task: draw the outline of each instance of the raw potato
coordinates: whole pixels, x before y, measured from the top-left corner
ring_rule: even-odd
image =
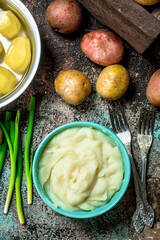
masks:
[[[96,83],[96,89],[100,96],[106,99],[111,100],[116,100],[123,96],[127,90],[129,85],[130,79],[128,71],[122,66],[120,65],[112,65],[105,68],[104,68],[100,74]]]
[[[22,37],[16,37],[11,43],[7,51],[5,56],[4,61],[12,70],[18,73],[24,73],[27,68],[30,62],[31,58],[31,51],[30,40],[26,37],[20,36]]]
[[[16,85],[17,82],[16,79],[15,75],[8,69],[1,66],[0,67],[0,94],[4,95],[8,93],[14,89]]]
[[[92,87],[90,82],[88,78],[82,73],[78,71],[74,70],[65,70],[60,72],[55,81],[55,89],[58,94],[67,102],[73,105],[78,105],[82,103],[89,95],[91,92]]]
[[[156,106],[160,106],[160,69],[158,70],[151,76],[147,89],[146,93],[148,101],[153,105]]]
[[[152,5],[156,4],[160,2],[160,0],[134,0],[140,4],[145,5]]]
[[[9,39],[13,39],[15,37],[19,34],[21,28],[21,24],[19,20],[16,16],[12,11],[8,10],[9,11],[1,11],[0,14],[0,33],[5,37]]]
[[[74,32],[80,25],[82,21],[82,10],[79,4],[79,3],[74,0],[54,0],[49,6],[46,11],[45,18],[46,18],[46,22],[57,31],[61,33],[66,34]]]
[[[0,40],[0,55],[3,53],[4,49],[2,44]]]
[[[113,34],[113,33],[106,30],[100,29],[101,30],[96,30],[89,33],[85,35],[84,36],[81,43],[81,48],[84,53],[89,59],[95,63],[103,66],[107,66],[115,63],[119,63],[122,59],[124,55],[124,47],[122,41]]]

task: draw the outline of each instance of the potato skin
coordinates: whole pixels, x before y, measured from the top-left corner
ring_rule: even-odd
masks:
[[[84,36],[81,42],[81,48],[84,53],[90,60],[99,65],[103,66],[107,66],[112,64],[119,63],[122,59],[124,55],[124,47],[122,41],[118,38],[111,32],[106,30],[100,29],[91,32],[85,35]]]
[[[78,71],[74,70],[64,70],[60,72],[55,80],[55,89],[58,94],[67,102],[70,104],[74,105],[78,105],[82,103],[89,95],[91,93],[92,87],[89,79],[82,73]]]
[[[81,7],[78,2],[77,2],[74,0],[55,0],[49,5],[46,11],[45,18],[47,23],[57,31],[61,33],[66,34],[74,32],[80,25],[82,21],[82,11]]]
[[[160,69],[158,70],[154,73],[153,74],[150,79],[149,83],[147,87],[146,93],[148,101],[153,105],[158,107],[159,105],[160,107]]]
[[[96,89],[100,96],[106,99],[111,100],[116,100],[123,96],[127,90],[129,85],[130,79],[128,71],[122,66],[117,64],[109,66],[105,68],[104,68],[100,74],[96,83]]]
[[[134,0],[137,2],[142,5],[152,5],[156,4],[160,2],[160,0]]]

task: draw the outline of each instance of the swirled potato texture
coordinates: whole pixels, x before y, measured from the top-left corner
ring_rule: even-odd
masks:
[[[118,147],[113,145],[108,137],[103,133],[97,130],[86,127],[73,127],[75,128],[68,129],[57,135],[49,142],[43,153],[39,163],[39,179],[41,184],[45,189],[50,197],[53,201],[55,206],[71,211],[84,210],[89,211],[103,205],[110,200],[113,195],[120,189],[123,179],[123,161]]]

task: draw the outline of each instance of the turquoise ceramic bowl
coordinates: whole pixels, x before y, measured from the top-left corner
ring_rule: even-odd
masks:
[[[73,122],[61,126],[57,128],[47,135],[43,141],[41,143],[36,151],[33,163],[33,180],[36,188],[40,196],[47,205],[55,211],[63,215],[74,218],[88,218],[95,217],[102,214],[106,212],[116,205],[120,200],[123,196],[126,191],[127,188],[130,180],[131,171],[131,167],[129,157],[126,150],[124,146],[118,137],[110,130],[105,127],[101,126],[101,125],[90,122]],[[45,191],[41,186],[39,182],[38,175],[38,169],[39,161],[44,150],[46,146],[53,137],[61,132],[65,130],[74,127],[90,127],[98,130],[104,133],[110,138],[113,143],[114,144],[118,146],[121,152],[123,160],[124,168],[124,177],[122,185],[119,191],[113,196],[109,202],[102,206],[92,211],[73,211],[75,212],[70,211],[62,210],[64,209],[54,207],[52,200],[50,199],[48,195]]]

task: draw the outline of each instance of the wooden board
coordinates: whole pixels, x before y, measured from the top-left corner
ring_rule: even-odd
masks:
[[[152,15],[158,19],[160,22],[160,6],[158,7],[156,7],[152,13]]]
[[[158,36],[160,33],[160,21],[157,19],[143,7],[134,1],[132,0],[93,0],[78,0],[93,16],[103,24],[109,27],[117,33],[131,45],[135,49],[141,54],[145,51]],[[158,14],[159,17],[159,13]]]

